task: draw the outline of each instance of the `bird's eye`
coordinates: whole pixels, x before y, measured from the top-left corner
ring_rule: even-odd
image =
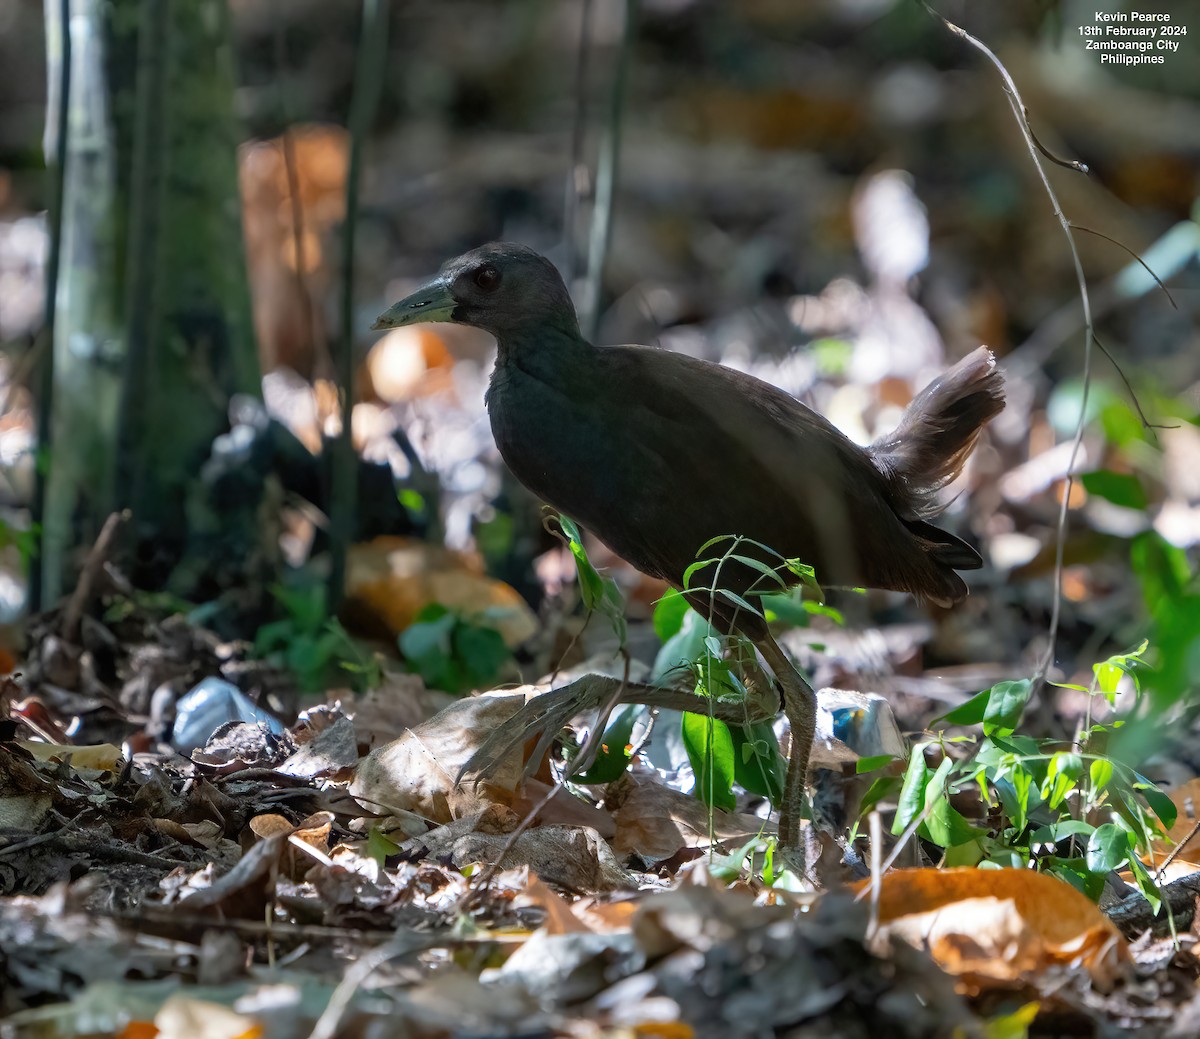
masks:
[[[497,289],[501,280],[501,274],[494,266],[486,265],[479,268],[474,275],[474,284],[483,291],[490,293]]]

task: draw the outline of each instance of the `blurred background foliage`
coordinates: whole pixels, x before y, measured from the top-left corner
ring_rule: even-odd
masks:
[[[240,590],[232,627],[279,621],[288,597],[270,594],[285,571],[327,567],[331,439],[340,432],[337,361],[353,351],[353,443],[360,463],[342,620],[353,633],[413,651],[416,671],[459,687],[502,672],[510,650],[530,674],[599,644],[579,639],[573,559],[544,529],[539,506],[501,468],[481,408],[493,343],[474,329],[443,325],[368,334],[372,318],[452,255],[489,239],[520,239],[554,259],[583,303],[597,285],[598,342],[649,342],[750,370],[800,396],[861,442],[889,428],[916,388],[982,341],[995,350],[1007,372],[1010,403],[975,455],[947,522],[981,545],[987,564],[964,605],[928,618],[901,597],[878,595],[848,603],[846,625],[806,636],[819,683],[841,682],[935,703],[1032,670],[1043,651],[1055,589],[1056,522],[1081,398],[1084,334],[1071,257],[993,69],[910,0],[748,0],[394,1],[379,105],[365,141],[353,271],[353,342],[342,341],[339,290],[355,80],[363,9],[348,0],[176,0],[218,19],[204,23],[229,43],[237,189],[210,211],[240,221],[262,394],[232,401],[235,379],[210,395],[225,424],[182,461],[187,472],[219,484],[204,515],[222,517],[222,499],[242,505],[240,531],[268,535],[253,550],[188,530],[168,568],[143,567],[142,579],[205,599]],[[1098,354],[1066,535],[1059,678],[1087,676],[1094,661],[1150,638],[1159,708],[1183,704],[1200,679],[1200,594],[1195,577],[1200,528],[1200,349],[1196,206],[1200,172],[1200,40],[1161,65],[1109,71],[1084,51],[1078,29],[1095,10],[1079,2],[942,5],[941,9],[995,49],[1021,87],[1037,137],[1055,155],[1088,164],[1090,175],[1050,170],[1069,218],[1110,238],[1080,235],[1099,339],[1125,375]],[[69,446],[36,441],[51,190],[42,151],[55,48],[37,0],[10,0],[0,8],[0,318],[5,408],[0,427],[4,610],[15,620],[25,599],[36,476]],[[599,271],[590,248],[600,155],[620,141],[610,236]],[[663,590],[590,545],[621,586],[633,621],[645,620]],[[169,437],[177,391],[150,380],[126,404],[158,396],[156,438]],[[298,622],[326,665],[345,633],[323,627],[306,610]],[[179,512],[133,501],[135,516],[158,516],[143,541],[170,534]],[[634,654],[653,659],[653,629],[633,624]],[[225,250],[211,269],[240,276],[242,259]],[[78,532],[67,554],[77,568],[92,539]],[[1069,719],[1083,709],[1066,691],[1053,708]],[[244,561],[219,580],[201,579],[217,562]],[[1127,251],[1136,251],[1171,290],[1164,293]],[[77,21],[105,5],[70,0]],[[484,646],[482,662],[455,656],[462,645]],[[475,635],[482,617],[502,641]],[[149,7],[120,7],[133,25]],[[196,76],[225,74],[200,59]]]

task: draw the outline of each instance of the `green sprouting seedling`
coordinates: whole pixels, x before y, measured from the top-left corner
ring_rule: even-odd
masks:
[[[1156,908],[1160,901],[1152,876],[1138,856],[1175,823],[1176,810],[1171,800],[1141,773],[1105,753],[1110,735],[1123,724],[1120,720],[1104,725],[1087,722],[1074,743],[1034,739],[1016,732],[1034,686],[1029,679],[1000,682],[939,719],[952,725],[981,726],[975,753],[959,761],[944,752],[953,740],[941,732],[917,745],[903,777],[878,778],[862,800],[863,815],[883,799],[899,796],[891,833],[902,835],[911,830],[943,851],[943,865],[1034,868],[1058,876],[1097,899],[1109,872],[1126,866],[1143,894]],[[1118,682],[1127,675],[1138,693],[1146,642],[1131,652],[1114,655],[1094,666],[1091,687],[1069,686],[1095,697],[1114,699]],[[989,812],[983,826],[964,817],[952,804],[953,795],[973,789]],[[931,769],[924,753],[937,748],[944,753],[939,765]]]
[[[255,637],[255,653],[260,657],[274,662],[290,671],[305,692],[317,692],[338,681],[348,681],[352,687],[360,691],[378,686],[382,680],[381,668],[375,656],[359,646],[336,618],[327,614],[325,583],[316,580],[290,586],[279,585],[272,588],[272,594],[285,613],[284,617],[261,627]]]
[[[826,605],[813,568],[796,559],[787,558],[760,542],[738,535],[720,535],[703,544],[697,553],[697,561],[686,569],[683,578],[685,591],[722,597],[724,601],[766,620],[806,627],[814,613],[822,613],[841,623],[841,614]],[[772,725],[765,721],[734,727],[709,715],[687,713],[681,721],[683,741],[696,777],[695,794],[712,807],[734,808],[734,784],[777,803],[782,794],[786,767]],[[680,662],[694,673],[696,695],[709,699],[730,699],[744,703],[747,694],[745,661],[755,659],[752,645],[739,635],[718,635],[710,621],[687,607],[683,593],[671,592],[655,608],[655,628],[665,643],[656,662],[656,674]],[[721,571],[732,563],[756,572],[759,576],[744,597],[721,586]],[[718,546],[724,546],[719,555],[706,554]],[[706,578],[710,583],[701,586],[699,578]]]
[[[556,519],[575,562],[581,598],[584,607],[589,613],[596,612],[608,620],[622,650],[627,642],[627,627],[624,599],[614,580],[599,573],[589,559],[579,528],[572,520],[560,514]]]
[[[465,617],[440,604],[430,604],[419,613],[413,623],[399,636],[399,646],[410,669],[420,675],[427,686],[451,693],[460,693],[493,685],[513,657],[499,630],[487,623],[487,615],[474,619]]]

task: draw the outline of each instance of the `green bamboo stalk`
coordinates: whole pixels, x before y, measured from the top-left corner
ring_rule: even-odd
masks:
[[[336,364],[341,404],[342,429],[333,446],[333,469],[330,510],[330,534],[331,566],[328,590],[329,609],[332,613],[339,608],[344,592],[347,554],[354,527],[356,497],[357,469],[351,435],[354,371],[354,267],[356,231],[364,142],[376,114],[381,93],[387,49],[388,9],[383,0],[363,0],[363,12],[349,122],[350,152],[346,191],[346,207],[343,233],[341,318],[340,339]]]

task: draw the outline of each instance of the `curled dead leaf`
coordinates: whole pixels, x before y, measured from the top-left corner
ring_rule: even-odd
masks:
[[[476,786],[470,776],[458,787],[455,782],[460,771],[484,740],[525,705],[526,697],[519,693],[480,696],[456,701],[429,720],[409,730],[390,743],[372,751],[361,762],[349,790],[374,808],[408,810],[440,824],[476,812],[491,804],[511,805],[522,775],[523,763],[522,747],[516,747],[489,776],[489,780]]]
[[[1167,793],[1176,807],[1178,815],[1165,840],[1153,842],[1149,855],[1142,856],[1148,865],[1155,867],[1161,864],[1174,852],[1175,857],[1166,871],[1163,879],[1168,882],[1200,871],[1200,778],[1194,778]]]
[[[1052,967],[1080,967],[1088,971],[1096,984],[1107,989],[1131,962],[1126,942],[1117,929],[1088,898],[1065,882],[1045,874],[1016,869],[929,869],[896,870],[882,877],[879,895],[879,939],[897,938],[928,951],[944,970],[960,977],[968,988],[979,989],[1010,983]],[[869,880],[854,885],[864,898],[870,898]]]

